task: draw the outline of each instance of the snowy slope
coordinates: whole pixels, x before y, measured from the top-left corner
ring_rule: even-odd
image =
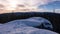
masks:
[[[51,27],[49,28],[53,29],[53,28],[50,22],[47,20],[43,18],[39,17],[33,17],[31,18],[19,20],[16,20],[6,23],[2,25],[1,23],[0,28],[0,34],[58,34],[56,32],[50,31],[48,30],[35,28],[35,27],[40,25],[43,24],[45,28]]]

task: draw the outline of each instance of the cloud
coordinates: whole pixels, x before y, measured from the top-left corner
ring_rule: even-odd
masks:
[[[60,9],[55,9],[56,14],[57,13],[60,13]]]
[[[60,0],[0,0],[0,4],[1,2],[5,3],[12,2],[16,2],[18,4],[26,4],[34,6],[39,5],[47,4],[47,3],[56,1],[60,1]]]
[[[23,2],[21,3],[25,3],[31,6],[37,6],[41,5],[46,4],[52,1],[53,0],[22,0]],[[20,2],[21,0],[18,1]]]
[[[60,0],[52,0],[55,1],[60,1]]]
[[[2,3],[6,2],[4,3],[13,2],[15,1],[17,4],[26,4],[34,6],[39,5],[45,4],[52,1],[53,0],[0,0],[0,2],[4,2]]]
[[[8,8],[14,7],[12,8],[17,7],[17,4],[20,4],[33,7],[39,8],[37,7],[43,5],[56,1],[60,1],[60,0],[0,0],[0,4],[2,4],[6,5],[7,9]],[[9,6],[8,7],[8,5],[9,5]]]

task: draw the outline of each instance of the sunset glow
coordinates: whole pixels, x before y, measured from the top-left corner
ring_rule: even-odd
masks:
[[[19,12],[26,12],[26,11],[29,12],[29,11],[40,11],[42,9],[42,11],[46,11],[47,10],[50,9],[50,8],[46,9],[46,7],[44,8],[43,7],[42,8],[38,6],[45,5],[55,1],[59,1],[59,0],[0,0],[0,13],[4,13],[4,12],[12,12],[13,11],[13,12],[18,12],[19,11]],[[47,7],[49,7],[47,6]],[[51,6],[52,6],[52,5]],[[51,8],[52,9],[52,8]],[[46,9],[46,10],[45,9]]]
[[[37,0],[39,1],[35,0],[0,0],[0,1],[4,3],[1,3],[6,5],[4,5],[5,7],[4,11],[5,10],[11,10],[9,11],[13,10],[14,10],[14,11],[19,9],[21,12],[21,9],[25,11],[26,8],[26,11],[33,11],[38,10],[38,6],[43,4],[47,3],[48,0]],[[21,6],[18,6],[19,5]],[[22,7],[23,6],[25,7]]]
[[[14,10],[15,11],[15,10],[20,10],[21,11],[21,10],[24,10],[25,11],[26,8],[26,11],[28,10],[28,11],[37,10],[37,6],[36,6],[37,2],[35,2],[36,0],[33,1],[31,0],[29,2],[28,0],[6,0],[8,3],[5,2],[5,3],[2,3],[7,5],[4,5],[5,6],[5,9],[4,10],[10,10],[11,11],[11,10]],[[34,2],[35,2],[35,3]],[[3,8],[4,8],[4,7]]]
[[[17,1],[15,0],[8,0],[8,3],[9,1],[7,8],[6,6],[7,10],[15,10],[17,3]]]

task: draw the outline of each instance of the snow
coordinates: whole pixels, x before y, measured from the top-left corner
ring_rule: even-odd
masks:
[[[35,28],[35,27],[40,25],[43,24],[44,24],[45,29],[46,28],[50,27],[52,30],[53,28],[50,22],[46,19],[39,17],[33,17],[31,18],[19,20],[16,20],[6,23],[2,25],[1,23],[0,28],[0,34],[57,34],[57,33],[49,30],[41,29]],[[46,23],[48,24],[45,24]]]

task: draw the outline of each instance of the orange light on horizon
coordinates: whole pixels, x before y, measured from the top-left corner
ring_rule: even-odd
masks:
[[[37,11],[38,10],[37,6],[34,5],[34,1],[30,0],[29,2],[26,0],[27,1],[23,0],[6,0],[6,3],[5,1],[0,3],[1,4],[5,7],[0,6],[0,12],[2,13],[15,12],[26,12],[33,11]]]

